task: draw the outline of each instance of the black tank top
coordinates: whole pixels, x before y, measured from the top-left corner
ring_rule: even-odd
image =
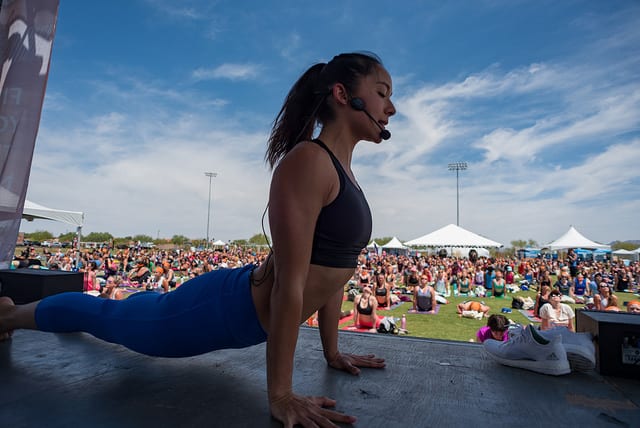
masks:
[[[367,306],[361,306],[363,301],[362,297],[357,306],[358,313],[362,315],[371,315],[373,310],[372,306],[370,303],[370,298],[366,299]]]
[[[316,139],[314,142],[327,151],[339,176],[340,188],[336,198],[321,210],[316,223],[311,256],[311,264],[340,268],[356,268],[359,254],[369,241],[372,228],[372,219],[370,209],[362,191],[355,186],[346,173],[337,159],[324,143]]]

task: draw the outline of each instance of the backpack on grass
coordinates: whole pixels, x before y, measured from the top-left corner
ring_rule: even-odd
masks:
[[[395,322],[394,318],[389,316],[385,316],[380,322],[377,331],[384,334],[398,334],[399,330]]]

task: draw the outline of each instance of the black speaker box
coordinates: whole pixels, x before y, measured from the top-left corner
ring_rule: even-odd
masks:
[[[24,268],[26,269],[7,270],[0,270],[0,296],[8,296],[17,304],[24,304],[39,300],[45,297],[63,292],[72,291],[83,292],[83,281],[84,277],[83,273],[51,270],[47,270]]]
[[[640,315],[625,312],[578,310],[576,317],[576,331],[581,332],[590,332],[596,338],[596,369],[600,374],[640,379]]]

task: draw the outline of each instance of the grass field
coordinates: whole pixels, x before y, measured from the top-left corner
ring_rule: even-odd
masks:
[[[406,314],[408,335],[415,337],[463,341],[475,340],[477,330],[486,324],[487,319],[479,320],[459,317],[456,312],[456,305],[466,300],[473,300],[482,301],[491,308],[490,314],[500,314],[503,307],[511,308],[512,298],[516,296],[524,297],[529,296],[535,300],[536,292],[530,290],[507,294],[505,298],[449,297],[450,304],[440,305],[439,313],[431,315],[407,313],[412,306],[411,302],[406,302],[397,308],[386,311],[378,311],[379,315],[396,317],[398,326],[401,316]],[[511,313],[503,315],[515,322],[526,326],[530,321],[517,310],[513,309]],[[626,310],[623,304],[636,298],[634,294],[617,292],[621,310]],[[353,310],[353,302],[345,301],[342,306],[343,310]],[[584,308],[583,304],[570,305],[575,309]]]

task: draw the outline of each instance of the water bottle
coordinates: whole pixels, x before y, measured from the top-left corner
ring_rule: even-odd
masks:
[[[406,317],[403,313],[401,320],[401,329],[406,330]]]

